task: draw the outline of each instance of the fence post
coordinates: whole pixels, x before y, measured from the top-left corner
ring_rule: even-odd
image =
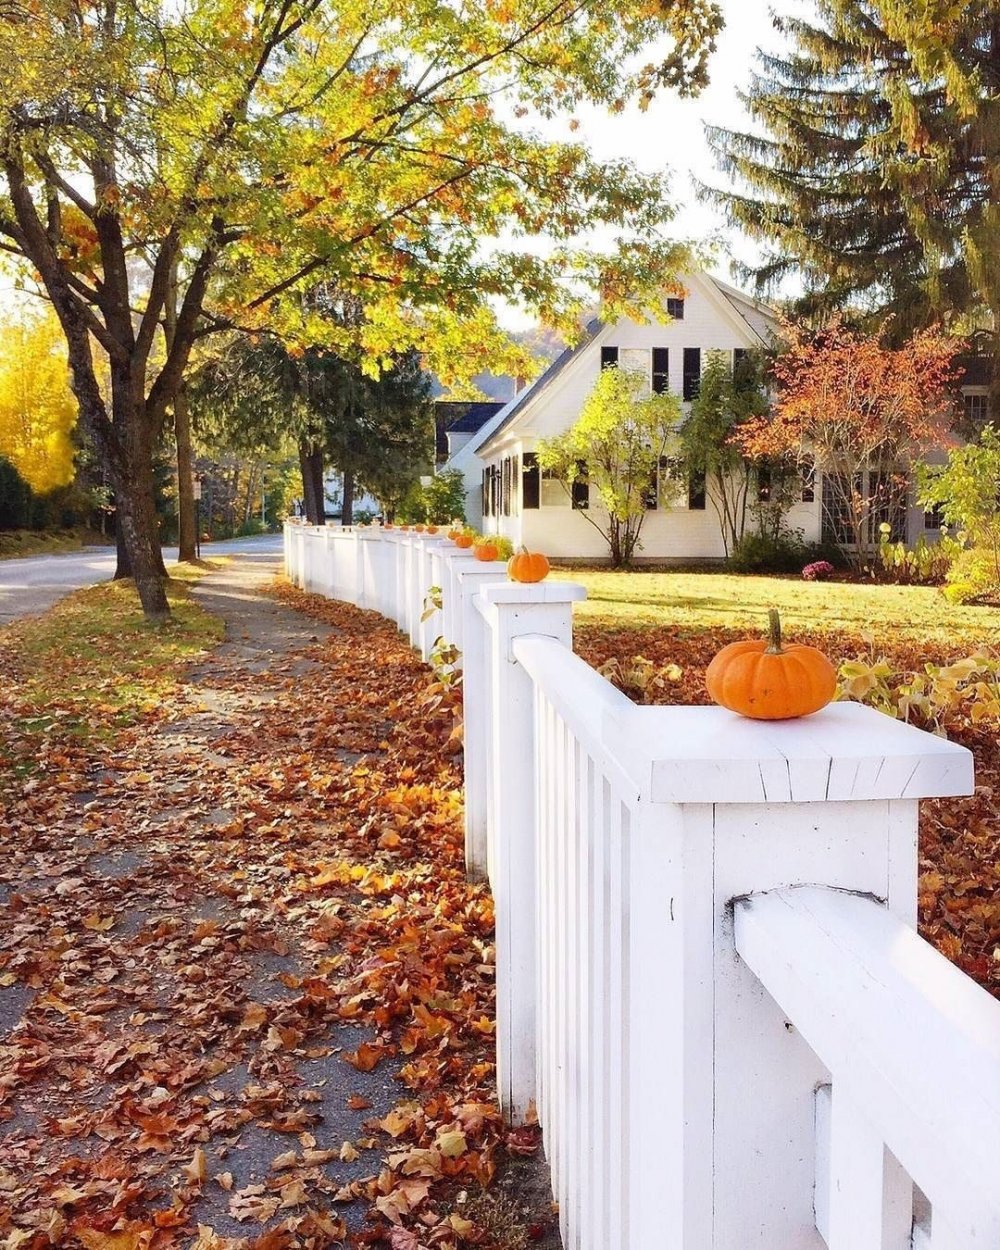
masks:
[[[629,1246],[668,1245],[683,1250],[734,1250],[752,1243],[789,1250],[823,1250],[814,1215],[816,1154],[814,1093],[830,1075],[735,951],[733,899],[805,883],[872,895],[910,926],[915,924],[918,798],[971,792],[971,756],[964,749],[856,704],[836,703],[800,721],[750,722],[718,708],[636,708],[606,728],[606,740],[642,784],[625,848],[628,863],[627,1108]]]
[[[466,870],[472,880],[485,878],[487,867],[488,783],[490,765],[489,734],[490,730],[489,711],[491,694],[486,631],[487,627],[475,595],[483,585],[503,582],[507,576],[504,562],[486,562],[472,560],[456,567],[456,587],[462,623],[463,653],[463,743]]]
[[[459,570],[474,558],[472,548],[459,548],[452,545],[450,550],[442,553],[443,578],[442,591],[442,613],[443,621],[442,632],[446,642],[454,646],[458,653],[455,666],[461,670],[464,662],[462,654],[462,629],[463,625],[459,584]]]
[[[488,770],[488,867],[496,914],[497,1083],[501,1106],[509,1123],[523,1124],[536,1099],[536,782],[535,705],[533,681],[514,657],[513,640],[526,635],[551,638],[569,649],[572,642],[572,604],[587,597],[584,587],[571,583],[545,582],[530,585],[507,582],[483,587],[479,594],[489,628],[488,655],[490,694],[490,766]]]

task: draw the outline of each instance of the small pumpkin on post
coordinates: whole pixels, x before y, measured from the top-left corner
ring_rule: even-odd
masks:
[[[550,570],[548,558],[542,553],[530,552],[522,545],[507,563],[507,572],[509,580],[522,583],[538,583],[545,579]]]
[[[828,658],[816,648],[802,644],[782,644],[780,615],[775,608],[769,611],[769,637],[765,640],[744,640],[729,644],[714,657],[706,672],[706,684],[710,697],[718,704],[749,718],[769,720],[790,719],[808,715],[819,710],[832,700],[836,691],[836,673]]]

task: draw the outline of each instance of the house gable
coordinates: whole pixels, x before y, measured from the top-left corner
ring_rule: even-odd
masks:
[[[576,420],[600,373],[602,347],[617,347],[621,366],[644,369],[652,376],[654,348],[666,349],[669,391],[683,395],[685,350],[697,349],[702,366],[709,351],[760,348],[766,341],[708,276],[696,273],[685,279],[684,317],[663,324],[655,320],[644,324],[625,318],[609,325],[600,325],[582,344],[555,363],[522,398],[498,415],[463,452],[474,452],[482,462],[494,459],[512,442],[550,437],[560,434]],[[764,315],[763,306],[754,305],[761,319]]]

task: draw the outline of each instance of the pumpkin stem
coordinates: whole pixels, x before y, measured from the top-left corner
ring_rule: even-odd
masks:
[[[783,654],[781,631],[781,625],[779,611],[773,608],[769,610],[769,627],[768,646],[765,654]]]

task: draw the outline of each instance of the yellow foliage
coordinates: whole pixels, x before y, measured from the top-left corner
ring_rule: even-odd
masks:
[[[50,313],[44,316],[24,317],[0,325],[0,454],[12,463],[20,475],[35,492],[44,493],[69,483],[74,477],[74,450],[71,435],[78,413],[77,403],[71,390],[63,336],[55,316]]]

